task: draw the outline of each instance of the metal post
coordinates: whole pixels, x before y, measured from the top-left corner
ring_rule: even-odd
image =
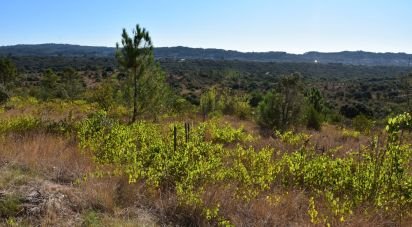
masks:
[[[174,127],[174,151],[178,150],[177,149],[177,129],[175,125]]]

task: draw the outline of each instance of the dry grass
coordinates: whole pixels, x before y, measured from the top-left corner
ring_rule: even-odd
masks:
[[[21,224],[28,223],[45,226],[79,226],[85,219],[84,213],[93,210],[99,214],[99,222],[106,226],[120,226],[116,223],[122,223],[126,226],[136,226],[143,222],[146,226],[155,226],[158,221],[149,210],[136,207],[137,194],[136,185],[128,184],[124,177],[112,177],[94,178],[87,175],[94,172],[96,166],[88,155],[79,151],[76,140],[46,133],[37,132],[24,135],[8,135],[0,140],[0,191],[6,191],[23,197],[34,190],[46,196],[41,208],[42,212],[40,216],[23,215],[16,218],[16,222]],[[6,220],[0,220],[0,225]]]
[[[220,204],[220,214],[227,218],[236,226],[304,226],[310,223],[307,213],[308,205],[308,199],[304,191],[300,190],[283,190],[274,189],[248,201],[241,199],[234,198],[235,191],[235,187],[226,187],[212,186],[214,187],[207,188],[203,198],[207,205],[213,207],[213,205]]]
[[[317,152],[324,153],[332,150],[336,150],[333,155],[339,156],[343,156],[347,153],[353,151],[358,151],[362,145],[367,146],[370,142],[370,137],[364,135],[360,135],[359,138],[347,138],[342,135],[342,129],[337,126],[325,124],[320,132],[316,131],[311,131],[305,130],[305,132],[311,135],[309,143],[313,146]]]
[[[71,183],[78,178],[92,170],[94,168],[91,159],[85,154],[80,153],[74,140],[44,133],[33,133],[28,135],[7,135],[0,143],[1,150],[0,153],[0,159],[14,165],[24,166],[25,167],[40,173],[49,179],[61,183]]]

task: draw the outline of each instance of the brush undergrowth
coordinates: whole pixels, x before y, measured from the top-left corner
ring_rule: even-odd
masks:
[[[402,142],[403,132],[411,127],[411,118],[408,113],[389,119],[386,130],[389,138],[385,144],[378,141],[379,137],[374,137],[370,147],[363,146],[359,151],[349,153],[344,157],[336,158],[327,154],[318,154],[309,146],[298,146],[294,152],[279,155],[270,147],[258,150],[242,142],[253,140],[252,136],[239,129],[232,128],[228,125],[219,125],[212,121],[207,121],[198,125],[191,130],[189,140],[186,136],[182,121],[163,125],[141,121],[128,126],[108,117],[105,112],[98,112],[78,124],[77,129],[78,138],[83,149],[92,152],[97,163],[114,165],[118,174],[126,174],[132,183],[143,179],[152,189],[174,191],[182,205],[200,208],[205,219],[212,223],[223,225],[230,225],[230,219],[221,215],[219,203],[211,204],[201,199],[206,187],[212,185],[235,186],[233,198],[242,201],[249,201],[275,187],[288,188],[303,188],[311,195],[308,212],[312,222],[327,224],[334,220],[344,221],[352,214],[353,210],[365,204],[370,204],[374,209],[381,210],[400,218],[411,215],[412,201],[412,181],[410,159],[412,152],[411,145]],[[293,145],[304,144],[309,137],[303,134],[277,134],[285,142]],[[316,210],[315,200],[326,201],[329,212],[323,214]],[[173,127],[177,128],[176,145],[173,136]],[[223,146],[229,143],[238,144],[231,148]]]

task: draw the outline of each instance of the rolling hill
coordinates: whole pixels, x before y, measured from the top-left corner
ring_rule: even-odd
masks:
[[[332,63],[354,65],[383,66],[411,66],[412,54],[400,53],[378,53],[359,51],[348,51],[324,53],[322,52],[309,52],[302,54],[294,54],[283,52],[243,52],[219,49],[214,49],[192,48],[179,46],[177,47],[163,47],[155,48],[155,54],[156,58],[189,59],[229,60],[251,61],[270,62],[305,62]],[[58,56],[81,57],[114,57],[115,48],[107,47],[89,46],[85,46],[65,44],[38,44],[34,45],[26,45],[0,46],[0,56]]]

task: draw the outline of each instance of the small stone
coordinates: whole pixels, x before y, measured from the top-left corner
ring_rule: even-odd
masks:
[[[40,215],[41,211],[40,207],[31,207],[33,208],[29,208],[27,212],[29,215],[37,216]]]
[[[40,198],[41,197],[41,193],[37,190],[34,190],[30,192],[27,196],[29,198]]]

